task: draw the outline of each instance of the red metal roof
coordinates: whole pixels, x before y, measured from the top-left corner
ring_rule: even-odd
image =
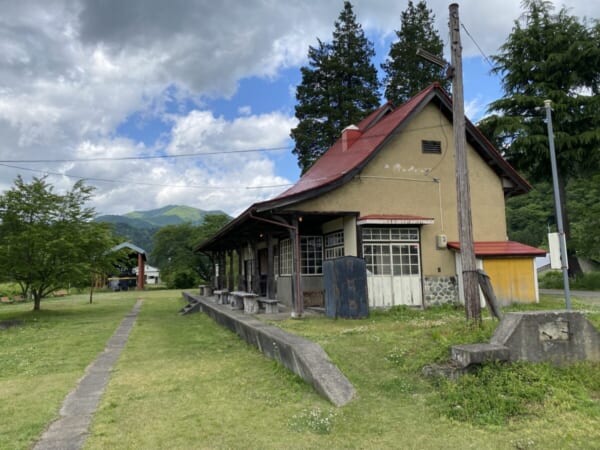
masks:
[[[342,177],[365,161],[380,145],[399,124],[403,122],[421,101],[439,85],[434,83],[397,109],[387,114],[375,124],[371,124],[375,117],[390,105],[386,104],[362,120],[357,126],[362,133],[361,137],[348,149],[344,151],[341,138],[336,141],[312,166],[300,179],[296,184],[272,200],[278,200],[326,185]]]
[[[546,251],[522,243],[511,241],[483,241],[483,242],[474,242],[474,248],[476,256],[546,256]],[[460,246],[459,242],[448,242],[447,247],[456,251],[460,251]]]
[[[412,114],[424,106],[432,99],[437,97],[448,111],[452,115],[451,99],[436,81],[395,110],[391,103],[387,103],[373,112],[356,125],[362,134],[349,148],[344,148],[342,137],[337,140],[312,166],[300,179],[296,184],[275,198],[255,204],[258,209],[267,209],[281,203],[294,202],[296,198],[317,195],[321,188],[332,186],[343,181],[344,176],[357,172],[380,149],[382,145],[404,122]],[[516,191],[525,192],[530,191],[530,186],[512,167],[478,130],[474,125],[467,121],[467,134],[475,139],[478,143],[480,153],[485,156],[485,160],[500,173],[510,178],[516,187]]]

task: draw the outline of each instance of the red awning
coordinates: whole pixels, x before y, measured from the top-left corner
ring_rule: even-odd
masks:
[[[474,245],[475,254],[479,257],[504,256],[531,256],[533,257],[546,255],[546,251],[522,243],[511,241],[486,241],[482,242],[475,242]],[[447,247],[451,249],[451,250],[460,251],[460,246],[459,242],[448,242]]]

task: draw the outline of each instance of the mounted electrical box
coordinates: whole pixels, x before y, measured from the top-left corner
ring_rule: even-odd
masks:
[[[446,249],[447,245],[447,236],[444,234],[440,234],[436,235],[436,245],[437,249]]]

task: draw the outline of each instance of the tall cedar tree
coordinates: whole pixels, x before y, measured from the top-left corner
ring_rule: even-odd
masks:
[[[551,180],[548,140],[543,101],[549,98],[552,102],[555,144],[559,171],[559,188],[565,216],[565,231],[568,241],[571,236],[566,205],[565,188],[570,179],[597,173],[600,168],[600,97],[598,93],[600,85],[600,38],[599,27],[589,28],[576,17],[570,16],[564,8],[554,15],[552,3],[542,0],[524,0],[525,13],[520,20],[515,21],[514,28],[497,55],[493,57],[495,64],[494,72],[501,74],[504,96],[490,104],[490,111],[497,114],[486,119],[482,124],[482,129],[501,147],[509,161],[534,181]],[[574,248],[570,248],[569,266],[572,275],[579,271],[577,260],[572,255]]]
[[[291,136],[295,142],[293,153],[297,156],[299,165],[304,173],[339,137],[344,128],[358,122],[373,110],[379,106],[379,85],[376,68],[370,61],[375,54],[373,44],[366,38],[361,26],[357,21],[351,3],[347,1],[335,24],[332,43],[325,43],[318,39],[318,47],[310,46],[308,51],[309,65],[301,68],[302,80],[296,91],[297,104],[295,108],[296,117],[299,121],[298,126],[291,131]]]
[[[407,9],[401,13],[401,28],[396,33],[398,40],[391,45],[388,57],[381,66],[385,73],[384,82],[386,99],[397,105],[402,104],[435,81],[439,81],[445,89],[449,89],[449,81],[446,77],[444,69],[424,59],[416,54],[419,47],[443,59],[443,42],[434,26],[435,16],[423,0],[414,5],[410,0]]]

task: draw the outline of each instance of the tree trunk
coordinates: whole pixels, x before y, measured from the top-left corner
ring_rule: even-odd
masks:
[[[94,283],[92,282],[91,286],[90,287],[89,303],[92,304],[93,300]]]
[[[563,216],[563,226],[567,247],[568,271],[570,278],[573,278],[583,273],[578,260],[574,247],[570,243],[571,233],[569,217],[567,205],[566,192],[566,184],[564,179],[559,173],[558,180],[560,199]]]
[[[34,292],[34,306],[33,310],[35,311],[39,311],[40,309],[41,299],[41,295],[40,295],[36,292]]]

